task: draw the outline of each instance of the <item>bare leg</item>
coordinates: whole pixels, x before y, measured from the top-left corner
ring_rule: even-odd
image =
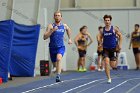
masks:
[[[138,70],[140,67],[140,53],[139,53],[135,54],[136,68],[137,66],[136,70]]]
[[[60,82],[60,78],[61,70],[61,63],[62,55],[61,54],[57,54],[57,58],[56,67],[57,76],[56,77],[56,82]]]
[[[56,72],[56,66],[57,62],[52,62],[53,67],[52,71],[55,72]]]
[[[136,71],[139,66],[139,54],[137,53],[138,54],[134,54],[135,58],[136,66]]]
[[[98,65],[97,66],[98,70],[100,70],[101,64],[100,60],[101,62],[101,56],[98,56]]]
[[[116,61],[112,61],[111,60],[110,65],[112,68],[116,68]]]
[[[85,69],[85,55],[83,58],[83,66]]]
[[[80,64],[81,66],[80,62],[80,58],[79,57],[77,65],[78,71],[80,68]]]
[[[101,55],[101,68],[103,71],[104,67],[103,57]]]
[[[140,53],[138,53],[138,66],[140,69]]]
[[[56,66],[56,70],[57,74],[61,74],[61,63],[62,55],[61,54],[57,54],[57,59]]]
[[[105,72],[107,76],[108,80],[108,83],[112,83],[111,82],[110,69],[110,60],[107,56],[104,60],[105,62]]]
[[[81,65],[83,69],[84,67],[84,57],[81,57]]]
[[[117,53],[116,61],[115,66],[116,70],[117,69],[118,63],[118,57],[119,53]]]
[[[81,59],[82,71],[87,71],[85,65],[85,57],[82,57]]]
[[[53,68],[56,67],[56,62],[53,62]]]

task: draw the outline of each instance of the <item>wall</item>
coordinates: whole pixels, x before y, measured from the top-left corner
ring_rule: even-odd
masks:
[[[13,4],[13,0],[0,0],[0,11],[2,11],[0,14],[0,21],[3,20],[10,19],[11,17],[12,12],[11,9]],[[7,7],[8,5],[8,9]]]
[[[99,8],[108,7],[133,7],[134,5],[134,0],[77,0],[77,6],[86,7],[95,7]]]
[[[61,8],[71,8],[75,6],[75,0],[61,0]]]
[[[76,5],[76,7],[79,6],[85,8],[114,8],[119,7],[117,8],[122,7],[140,7],[140,0],[61,0],[61,8],[74,8]]]
[[[136,0],[136,7],[140,7],[140,0]]]

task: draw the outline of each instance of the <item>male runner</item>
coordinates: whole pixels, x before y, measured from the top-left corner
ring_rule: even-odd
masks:
[[[61,22],[62,18],[62,13],[60,11],[56,11],[54,14],[54,18],[55,22],[53,24],[49,24],[46,31],[44,35],[44,40],[49,38],[50,37],[49,49],[50,55],[52,62],[55,62],[56,64],[56,71],[57,73],[56,78],[56,82],[60,82],[61,80],[60,81],[61,66],[61,60],[63,56],[65,51],[64,38],[64,33],[66,30],[69,39],[68,42],[68,44],[72,44],[72,39],[71,41],[70,34],[71,31],[70,28],[67,26],[68,25]]]
[[[104,15],[104,18],[103,16],[105,27],[103,28],[103,32],[104,33],[100,34],[100,36],[103,40],[103,53],[105,65],[105,71],[108,79],[108,83],[111,83],[110,69],[110,65],[113,69],[115,67],[116,57],[116,49],[115,49],[117,45],[116,39],[116,35],[120,36],[119,37],[119,49],[121,49],[122,45],[122,35],[119,30],[120,29],[118,29],[115,27],[111,25],[112,17],[111,15]],[[102,44],[102,43],[101,39],[99,43]]]

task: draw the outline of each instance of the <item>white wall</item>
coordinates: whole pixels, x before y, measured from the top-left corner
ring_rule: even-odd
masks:
[[[12,17],[11,17],[15,22],[28,25],[33,25],[37,23],[38,10],[39,4],[39,0],[13,0],[13,6],[12,13]]]
[[[140,7],[140,0],[136,0],[136,7]]]
[[[0,12],[1,10],[0,17],[0,21],[10,19],[11,17],[12,11],[11,10],[13,3],[13,1],[11,0],[0,0]]]
[[[92,7],[100,8],[103,7],[101,8],[105,7],[109,8],[116,7],[134,7],[134,5],[135,1],[133,0],[75,0],[77,1],[77,5],[85,8],[87,7],[91,8]]]
[[[74,5],[77,6],[79,6],[85,8],[106,8],[121,7],[135,7],[136,5],[135,3],[137,2],[137,7],[139,4],[139,0],[61,0],[61,8],[72,8],[73,7],[74,9]],[[75,3],[76,1],[76,5]]]
[[[67,10],[62,10],[63,16],[63,21],[69,25],[71,27],[72,31],[72,38],[74,38],[79,31],[79,28],[83,25],[87,25],[88,27],[88,29],[91,34],[94,41],[94,42],[88,49],[87,55],[89,56],[87,58],[86,61],[87,68],[91,62],[90,57],[92,57],[94,52],[96,52],[97,47],[96,36],[96,35],[98,31],[98,26],[100,25],[104,25],[102,19],[102,17],[106,14],[111,14],[113,18],[112,23],[112,25],[119,26],[120,29],[123,33],[123,42],[122,51],[126,52],[128,61],[128,63],[131,69],[134,68],[135,68],[135,62],[132,50],[128,50],[128,49],[130,38],[126,38],[126,35],[132,32],[133,30],[134,24],[136,23],[140,24],[140,21],[137,19],[140,19],[140,11],[137,9],[127,9],[123,10],[111,9],[102,10],[104,9],[101,9],[97,10],[77,10],[73,10],[65,11]],[[77,53],[71,49],[73,48],[71,47],[75,47],[74,43],[72,46],[67,46],[67,69],[71,70],[76,69],[77,61],[78,57],[78,53]]]
[[[75,1],[76,0],[61,0],[61,8],[70,8],[74,7]]]

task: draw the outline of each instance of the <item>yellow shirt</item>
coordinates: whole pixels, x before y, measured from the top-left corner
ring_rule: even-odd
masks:
[[[132,47],[135,48],[139,48],[140,46],[140,31],[136,32],[133,32],[132,35]]]

